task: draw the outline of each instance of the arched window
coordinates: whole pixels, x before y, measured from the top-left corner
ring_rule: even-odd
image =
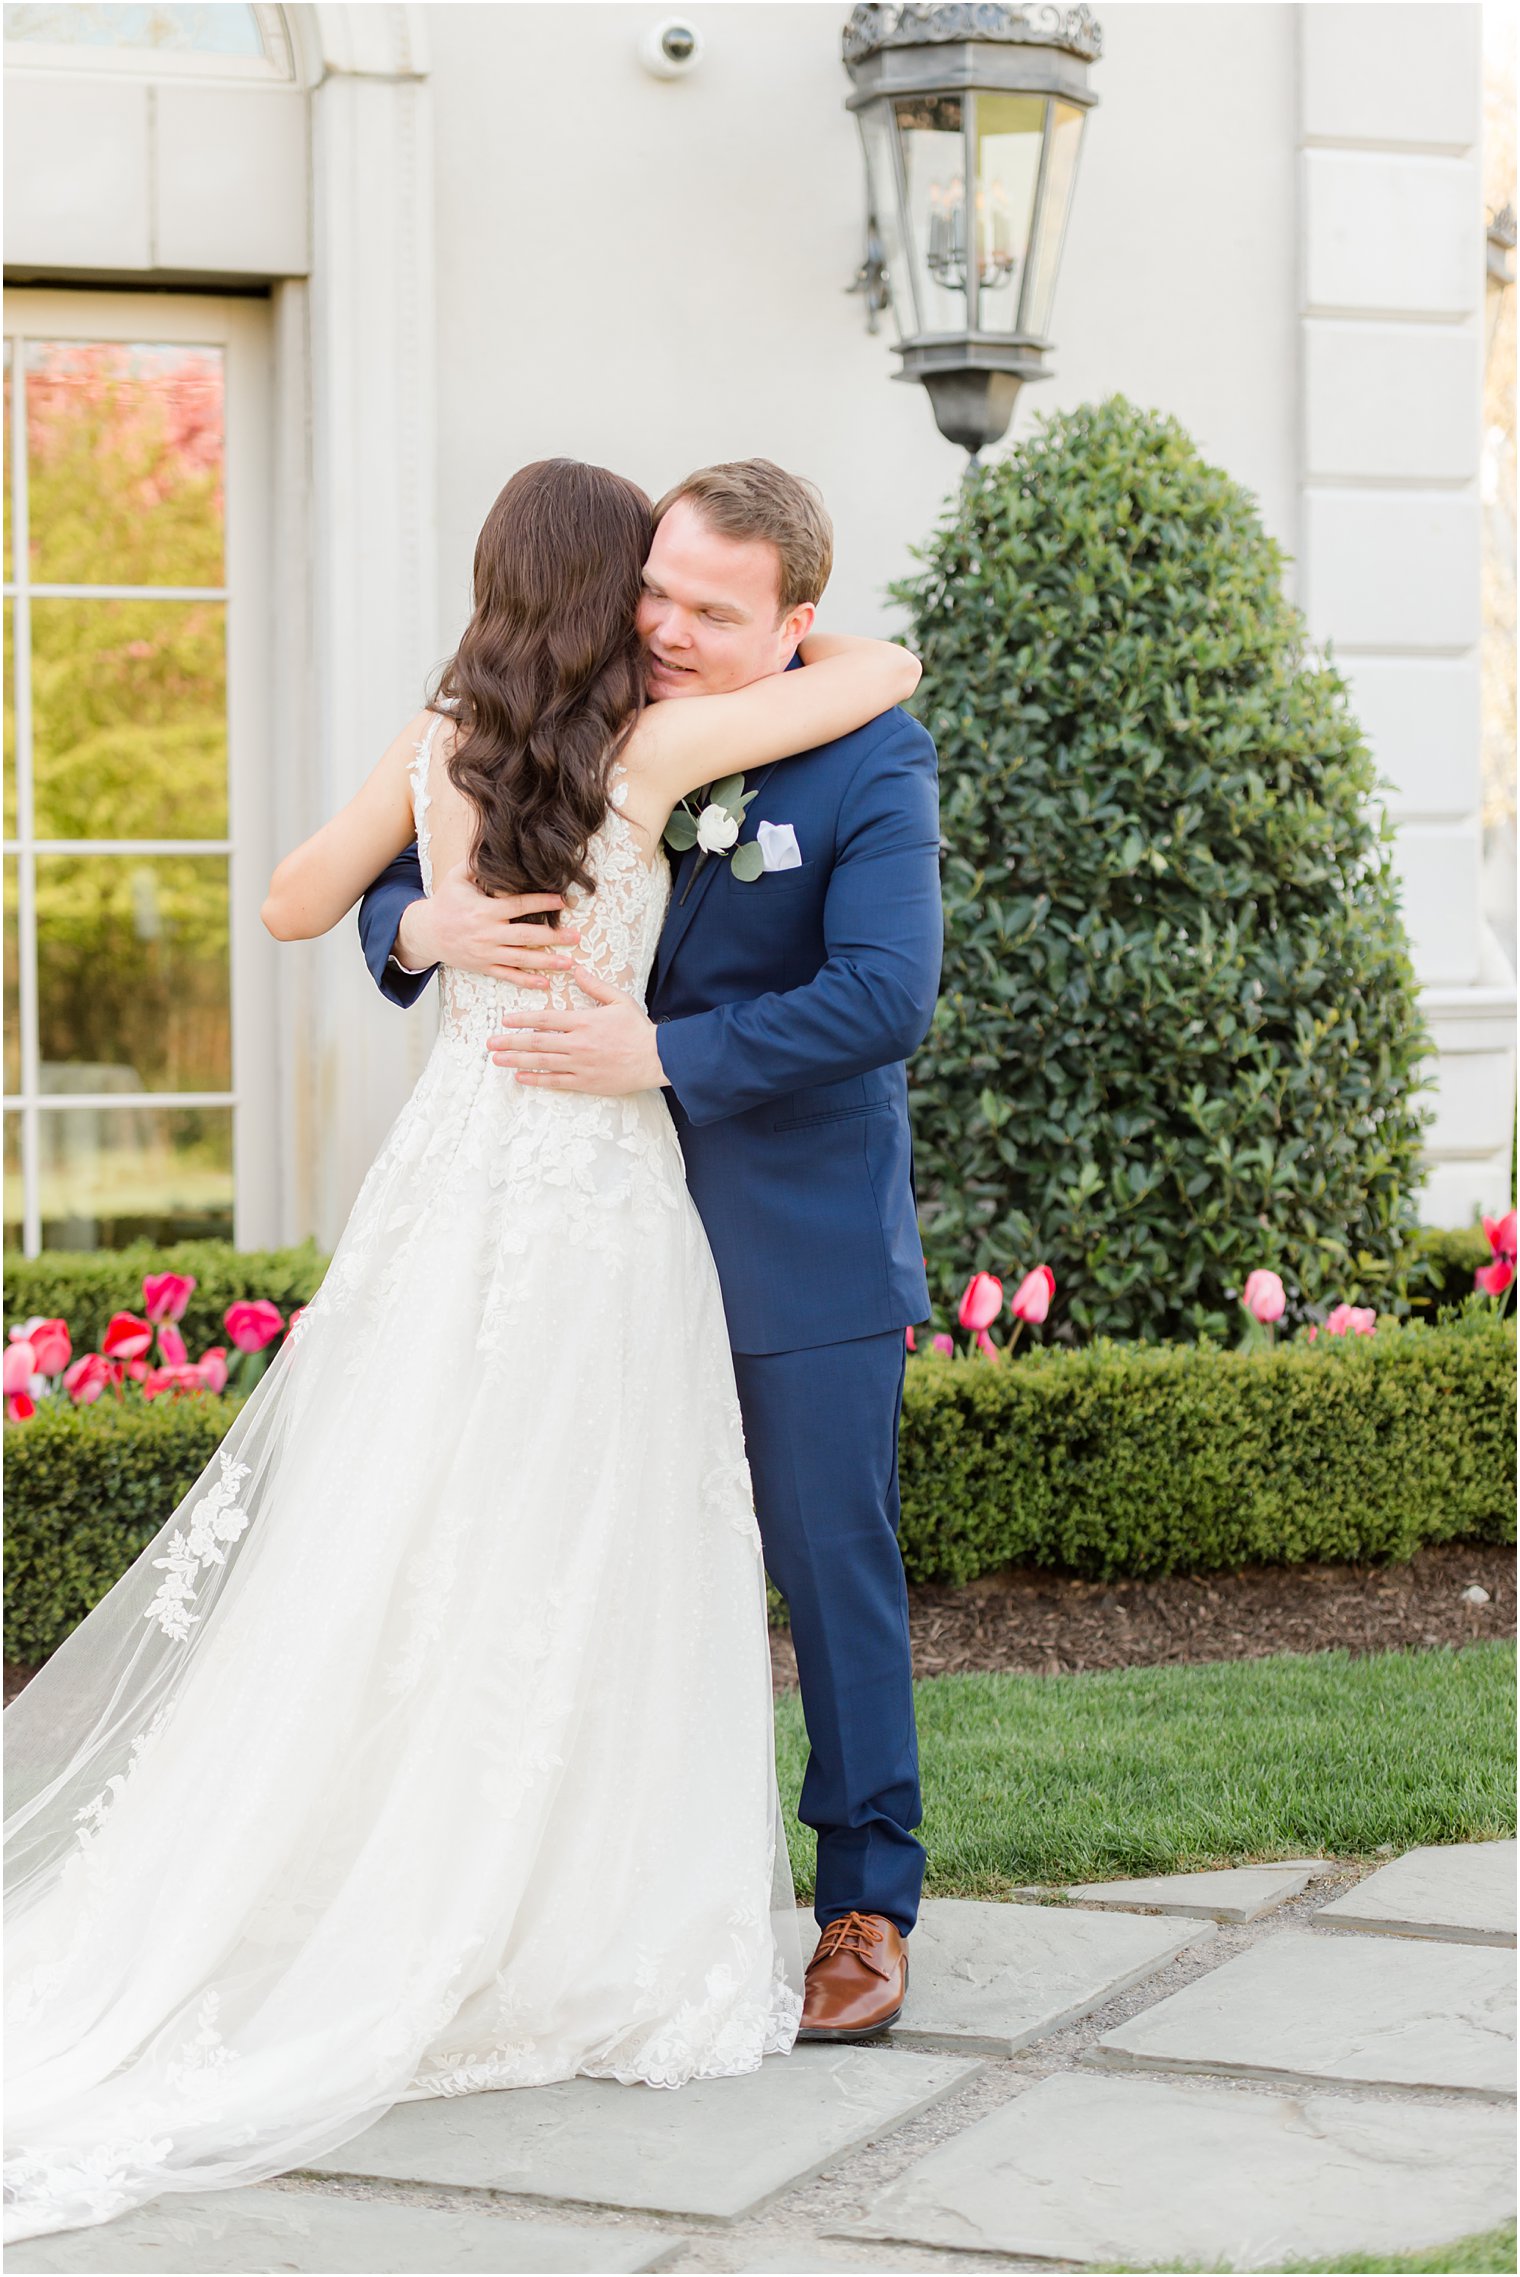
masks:
[[[211,4],[139,5],[123,0],[96,5],[82,0],[17,0],[3,8],[4,39],[15,63],[29,68],[81,69],[138,75],[290,80],[294,75],[291,45],[281,7],[233,4],[233,0],[211,0]]]

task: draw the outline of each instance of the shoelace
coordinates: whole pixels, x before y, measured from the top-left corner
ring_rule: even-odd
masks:
[[[817,1961],[832,1956],[836,1951],[847,1950],[862,1956],[867,1948],[881,1942],[883,1933],[879,1926],[863,1913],[852,1911],[829,1922],[822,1931],[814,1957]]]

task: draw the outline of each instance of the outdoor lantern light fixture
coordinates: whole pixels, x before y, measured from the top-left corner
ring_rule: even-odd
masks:
[[[973,455],[1005,434],[1021,383],[1046,374],[1052,305],[1086,112],[1098,100],[1087,84],[1088,65],[1101,54],[1102,30],[1086,5],[1005,4],[1005,0],[956,0],[951,4],[856,5],[843,34],[843,59],[855,86],[848,102],[861,127],[869,189],[868,255],[854,288],[865,291],[870,315],[890,297],[899,332],[900,378],[924,383],[941,433]]]

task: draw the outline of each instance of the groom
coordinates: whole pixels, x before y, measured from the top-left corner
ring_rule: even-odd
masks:
[[[761,840],[767,867],[753,880],[734,875],[727,853],[681,855],[645,1010],[621,995],[582,1011],[524,1011],[490,1054],[524,1083],[608,1095],[663,1086],[721,1281],[766,1567],[788,1603],[810,1750],[798,1814],[819,1836],[815,1912],[822,1931],[807,1977],[801,2037],[854,2040],[892,2023],[902,2008],[924,1864],[905,1580],[898,1542],[897,1442],[907,1327],[929,1314],[912,1179],[905,1062],[929,1029],[942,950],[935,750],[924,728],[896,709],[842,739],[754,772],[743,837]],[[792,666],[832,567],[832,526],[814,488],[762,459],[700,469],[659,502],[639,617],[651,701],[731,690]],[[415,852],[408,850],[369,890],[359,912],[365,958],[385,995],[410,1005],[438,962],[539,983],[571,935],[520,922],[523,901],[482,896],[456,871],[424,902]]]

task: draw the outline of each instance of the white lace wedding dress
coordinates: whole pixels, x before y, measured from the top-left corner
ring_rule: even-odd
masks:
[[[749,2071],[793,2044],[801,2005],[801,1951],[777,1796],[762,1561],[716,1275],[662,1097],[592,1098],[519,1086],[484,1051],[516,991],[446,970],[437,1046],[366,1180],[323,1285],[211,1464],[149,1547],[7,1712],[7,2237],[96,2223],[162,2193],[251,2183],[339,2146],[397,2101],[590,2076],[663,2087]],[[612,810],[589,851],[597,891],[578,900],[583,956],[605,979],[643,993],[670,889],[664,857],[647,864],[624,817]],[[413,769],[425,883],[430,729]]]

